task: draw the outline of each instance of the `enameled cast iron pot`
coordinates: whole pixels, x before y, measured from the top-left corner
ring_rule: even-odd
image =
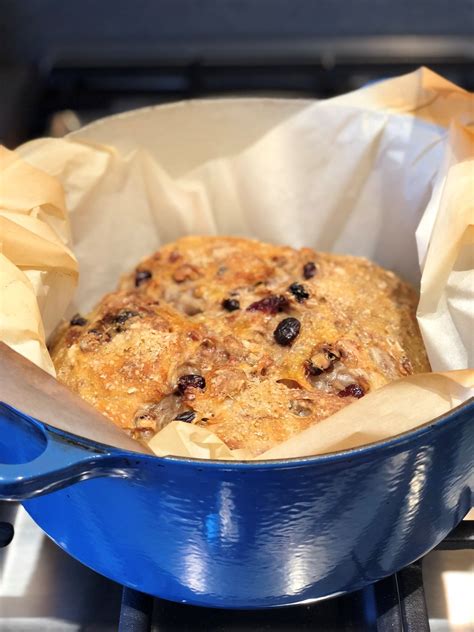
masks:
[[[317,457],[262,462],[224,462],[147,456],[118,450],[59,432],[0,403],[0,500],[21,500],[31,517],[61,548],[97,572],[133,588],[174,601],[225,608],[264,608],[297,603],[352,591],[392,573],[427,553],[461,520],[471,507],[474,487],[474,399],[411,433],[366,447]]]

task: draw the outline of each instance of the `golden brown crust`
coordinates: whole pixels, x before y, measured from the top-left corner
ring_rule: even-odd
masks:
[[[120,290],[106,296],[87,319],[87,323],[66,327],[51,351],[59,379],[133,435],[144,440],[181,413],[188,413],[186,419],[205,426],[220,436],[231,448],[246,448],[256,455],[390,381],[406,375],[430,370],[415,316],[417,297],[415,291],[393,274],[364,259],[271,245],[247,239],[216,237],[187,237],[170,244],[138,265],[135,271],[121,280]]]

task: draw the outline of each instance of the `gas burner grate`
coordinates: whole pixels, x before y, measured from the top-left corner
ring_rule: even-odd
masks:
[[[148,632],[151,628],[152,618],[153,614],[154,598],[150,596],[124,586],[123,590],[120,616],[119,627],[119,632]]]

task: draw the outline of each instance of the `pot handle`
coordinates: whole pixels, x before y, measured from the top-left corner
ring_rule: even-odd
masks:
[[[71,485],[80,481],[99,476],[129,478],[138,461],[133,462],[124,452],[67,434],[48,426],[0,401],[0,501],[22,501],[46,494]]]

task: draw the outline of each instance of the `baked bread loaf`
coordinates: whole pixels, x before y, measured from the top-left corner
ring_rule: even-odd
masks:
[[[122,279],[118,291],[106,295],[89,316],[77,316],[62,328],[51,350],[59,379],[138,440],[146,441],[173,419],[198,424],[216,433],[231,448],[246,448],[255,456],[391,381],[404,376],[430,370],[415,316],[417,293],[395,275],[362,258],[320,253],[304,247],[300,250],[232,237],[186,237],[162,248]]]

